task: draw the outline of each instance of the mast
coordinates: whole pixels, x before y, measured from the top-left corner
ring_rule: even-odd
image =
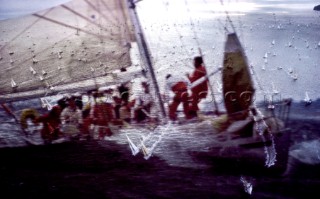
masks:
[[[155,89],[156,95],[158,99],[159,104],[162,116],[164,119],[166,116],[166,114],[163,102],[161,97],[159,88],[153,68],[152,59],[151,61],[150,52],[148,46],[145,39],[144,34],[142,30],[138,15],[137,14],[135,7],[135,3],[139,1],[139,0],[136,1],[132,0],[127,0],[130,16],[133,24],[136,37],[139,48],[139,50],[144,60],[144,61],[148,68],[150,73],[153,85]]]

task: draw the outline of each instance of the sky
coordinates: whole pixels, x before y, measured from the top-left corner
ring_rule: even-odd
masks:
[[[250,12],[257,11],[274,12],[278,11],[287,12],[288,10],[293,11],[308,9],[312,10],[313,6],[320,4],[320,1],[316,0],[224,0],[229,12]],[[67,2],[71,0],[0,0],[0,20],[22,16],[27,14],[31,14]],[[225,7],[221,6],[220,0],[142,0],[139,4],[146,6],[150,12],[146,11],[148,15],[158,11],[152,8],[156,8],[160,4],[167,3],[171,8],[176,6],[177,10],[186,2],[193,6],[192,9],[196,9],[200,11],[206,12],[209,7],[212,12],[212,8],[216,12],[224,11]]]
[[[71,0],[0,0],[0,20],[22,16],[28,14],[30,14],[56,6],[67,2]]]

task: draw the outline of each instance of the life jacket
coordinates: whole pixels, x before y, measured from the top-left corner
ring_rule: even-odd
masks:
[[[22,110],[20,118],[20,123],[23,129],[27,129],[28,127],[27,121],[28,119],[32,119],[32,121],[35,121],[39,116],[38,112],[34,109],[25,109],[23,110]]]
[[[98,103],[94,105],[91,116],[95,122],[95,124],[100,125],[106,125],[114,119],[114,108],[111,103],[107,103],[101,102],[103,103]]]
[[[37,122],[39,122],[43,123],[43,127],[41,131],[42,138],[50,136],[54,134],[56,135],[61,133],[60,129],[61,121],[59,115],[57,116],[53,116],[49,113],[44,115],[43,115],[37,118]]]

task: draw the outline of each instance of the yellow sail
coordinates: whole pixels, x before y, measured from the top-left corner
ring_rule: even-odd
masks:
[[[246,57],[244,51],[236,34],[232,33],[233,34],[228,34],[227,39],[225,46],[224,58],[222,75],[223,85],[223,90],[225,106],[227,111],[228,115],[233,115],[237,113],[246,113],[246,111],[252,103],[252,99],[254,92],[254,88],[249,69]]]

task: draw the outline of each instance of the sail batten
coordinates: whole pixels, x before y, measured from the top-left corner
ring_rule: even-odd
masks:
[[[29,96],[33,93],[37,96],[50,86],[64,88],[64,85],[73,85],[77,87],[76,82],[82,82],[104,76],[113,71],[121,68],[125,68],[131,65],[130,52],[130,46],[124,44],[131,43],[132,34],[128,28],[128,19],[123,9],[118,0],[109,0],[103,4],[101,0],[96,0],[90,1],[90,6],[86,0],[74,0],[65,4],[53,8],[20,18],[4,20],[0,22],[0,57],[1,55],[0,66],[2,71],[0,74],[0,96],[12,101],[9,96],[15,97],[24,95]],[[13,78],[18,86],[14,88],[10,85]],[[94,67],[94,72],[90,69]],[[87,89],[82,84],[83,89]],[[92,9],[93,6],[98,9]],[[99,9],[96,5],[100,5]],[[92,86],[88,84],[88,88]]]
[[[137,76],[141,76],[143,71],[139,70],[133,70],[115,75],[113,73],[106,76],[100,77],[93,79],[92,78],[76,82],[65,84],[56,84],[50,83],[44,80],[42,82],[43,86],[37,89],[31,91],[21,92],[17,92],[6,94],[0,94],[0,103],[5,103],[9,102],[26,100],[36,98],[51,96],[60,94],[80,92],[81,93],[85,92],[88,90],[96,89],[97,85],[99,87],[113,85],[121,83],[130,81],[132,79]],[[19,88],[14,81],[15,89]],[[44,78],[41,76],[37,76],[37,78]],[[11,79],[8,83],[12,83]]]

